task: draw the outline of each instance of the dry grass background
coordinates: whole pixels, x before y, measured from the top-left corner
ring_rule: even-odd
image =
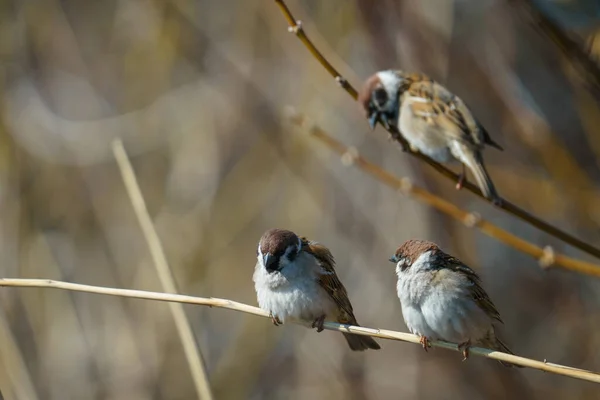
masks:
[[[388,169],[405,174],[439,194],[540,245],[549,244],[566,254],[594,261],[498,211],[468,193],[456,192],[452,184],[403,154],[380,131],[370,132],[357,107],[287,30],[285,22],[272,1],[141,0],[90,2],[50,1],[0,3],[0,76],[2,108],[0,138],[0,245],[2,277],[41,277],[105,286],[160,290],[158,278],[110,149],[111,140],[122,136],[181,293],[214,296],[256,304],[252,278],[257,240],[268,227],[287,227],[330,246],[361,324],[405,331],[394,289],[393,267],[387,259],[399,243],[414,236],[432,239],[476,269],[505,320],[503,337],[519,355],[600,371],[600,280],[559,270],[541,271],[535,261],[384,187],[356,169],[347,168],[319,144],[283,122],[283,107],[290,104],[337,137]],[[564,59],[545,38],[517,17],[503,1],[462,0],[306,1],[289,2],[321,50],[355,85],[375,70],[391,67],[423,70],[462,95],[505,151],[487,151],[488,167],[502,196],[593,244],[600,243],[600,146],[598,101],[566,66]],[[318,333],[295,326],[275,328],[265,320],[227,311],[186,306],[217,399],[310,398],[505,398],[516,393],[527,398],[597,398],[597,385],[527,370],[506,369],[489,360],[473,358],[463,364],[455,353],[440,351],[425,353],[415,345],[385,342],[383,351],[351,354],[338,333]],[[195,389],[167,304],[36,289],[1,289],[0,389],[6,399],[194,399]],[[561,21],[574,34],[591,41],[598,19]],[[568,1],[574,11],[590,2]]]

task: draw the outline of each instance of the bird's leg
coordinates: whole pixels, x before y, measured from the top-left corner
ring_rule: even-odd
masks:
[[[390,140],[393,140],[400,144],[401,147],[403,152],[408,152],[412,151],[410,147],[407,143],[406,141],[401,135],[399,131],[395,126],[391,125],[389,130],[388,131]]]
[[[422,335],[420,337],[420,343],[425,351],[427,352],[428,348],[431,347],[431,346],[427,337]]]
[[[312,325],[313,328],[317,328],[317,332],[320,332],[324,330],[324,328],[323,326],[326,315],[324,314],[319,317],[315,319]]]
[[[281,325],[282,323],[279,319],[278,317],[272,315],[274,314],[270,313],[269,315],[274,325],[277,326]]]
[[[462,164],[462,171],[459,175],[458,177],[458,181],[456,185],[456,189],[459,190],[463,187],[466,180],[466,173],[465,166],[466,165]]]
[[[465,361],[468,359],[469,355],[469,349],[471,345],[471,343],[470,339],[465,342],[458,344],[458,349],[462,352],[463,358],[462,362],[463,361]]]

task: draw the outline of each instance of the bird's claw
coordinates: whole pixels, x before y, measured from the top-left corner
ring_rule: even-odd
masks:
[[[431,347],[431,345],[429,342],[428,338],[425,336],[420,336],[420,341],[419,341],[425,351],[427,352],[429,347]]]
[[[315,319],[312,325],[312,328],[317,328],[317,332],[320,332],[324,330],[324,326],[325,315],[321,315],[321,316]]]
[[[500,198],[498,197],[496,197],[491,200],[492,204],[498,207],[501,207],[503,203],[503,200]]]
[[[389,140],[392,140],[396,142],[401,145],[401,150],[404,152],[409,152],[413,151],[410,147],[410,146],[406,141],[401,135],[398,130],[394,126],[390,126],[388,130],[389,136]]]
[[[456,190],[461,190],[464,186],[466,179],[465,173],[463,172],[458,176],[458,180],[456,186]]]
[[[279,319],[278,317],[274,316],[272,315],[274,314],[270,314],[270,317],[274,325],[277,326],[281,325],[282,323]]]
[[[463,358],[462,362],[463,361],[466,361],[469,357],[469,349],[471,345],[470,339],[465,342],[458,344],[458,349],[462,352]]]

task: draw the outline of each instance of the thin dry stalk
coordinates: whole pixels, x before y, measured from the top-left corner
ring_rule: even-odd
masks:
[[[336,140],[319,127],[313,124],[307,124],[305,116],[294,113],[289,116],[292,123],[308,130],[309,134],[329,149],[348,161],[345,165],[354,165],[367,173],[380,182],[400,192],[432,207],[446,214],[470,227],[475,227],[484,233],[507,245],[532,256],[537,259],[542,267],[546,268],[554,266],[580,273],[600,277],[600,266],[595,264],[579,260],[557,253],[549,246],[542,248],[531,243],[501,228],[482,218],[477,214],[462,210],[453,204],[431,193],[425,189],[415,185],[409,178],[399,178],[364,158],[357,152],[355,148],[351,148]]]
[[[112,144],[114,156],[117,162],[128,194],[146,240],[162,287],[167,292],[176,293],[177,291],[173,275],[169,266],[161,243],[147,210],[147,208],[132,167],[121,140],[116,138]],[[213,400],[213,398],[209,382],[202,358],[201,351],[195,340],[191,327],[181,304],[171,303],[170,308],[188,362],[199,399]]]
[[[565,61],[581,76],[583,83],[596,99],[600,99],[600,66],[590,55],[585,49],[583,41],[578,41],[573,38],[562,29],[557,22],[552,20],[549,16],[544,14],[540,8],[534,1],[528,0],[506,0],[523,19],[527,21],[530,25],[548,38],[564,56]]]
[[[503,199],[502,203],[495,206],[558,239],[595,257],[600,258],[600,249],[591,245],[556,227],[536,217],[515,205]],[[356,90],[331,64],[319,51],[307,36],[302,26],[301,21],[296,20],[283,0],[275,0],[275,2],[280,8],[289,26],[288,30],[296,35],[309,51],[350,96],[356,100],[358,95]],[[421,153],[411,151],[406,141],[397,130],[393,129],[388,131],[392,138],[400,143],[404,151],[428,164],[444,176],[456,182],[458,181],[458,175],[449,169]],[[489,200],[484,198],[478,187],[469,182],[465,182],[463,187],[493,205]]]
[[[271,319],[268,312],[256,307],[226,299],[196,297],[185,295],[103,287],[79,284],[45,279],[0,279],[0,286],[11,287],[33,287],[58,289],[132,298],[190,304],[230,309]],[[468,353],[480,356],[510,363],[591,382],[600,383],[600,375],[594,372],[527,358],[473,346]],[[413,334],[394,331],[341,324],[333,322],[325,322],[324,328],[330,330],[401,341],[408,342],[420,345],[420,338]],[[456,344],[440,341],[431,341],[432,346],[460,352]]]

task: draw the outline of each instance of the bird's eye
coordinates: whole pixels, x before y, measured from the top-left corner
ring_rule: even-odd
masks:
[[[388,95],[385,89],[381,88],[379,88],[374,91],[373,95],[373,99],[376,105],[380,107],[383,107],[388,100]]]

